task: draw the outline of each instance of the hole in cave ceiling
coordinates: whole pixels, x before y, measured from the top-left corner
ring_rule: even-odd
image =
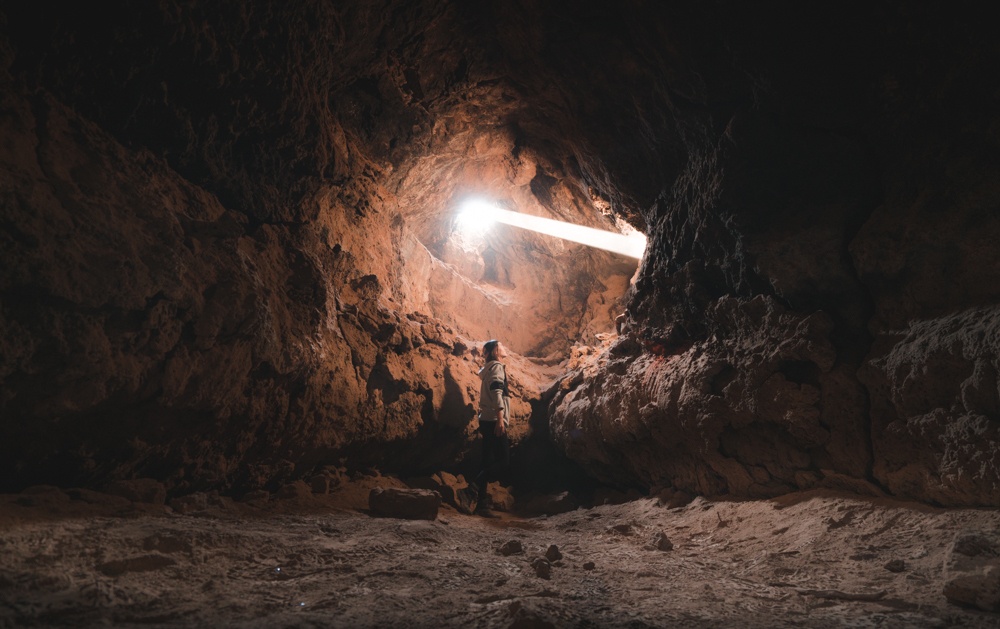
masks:
[[[615,318],[624,308],[624,297],[637,270],[639,253],[623,255],[509,224],[521,222],[522,217],[538,217],[625,237],[631,234],[632,243],[645,237],[605,208],[597,209],[589,187],[561,167],[520,148],[514,150],[512,139],[500,131],[471,138],[455,138],[434,152],[415,159],[399,182],[399,206],[409,234],[420,246],[407,247],[408,255],[403,261],[408,286],[427,287],[402,296],[406,308],[426,313],[446,323],[475,343],[496,337],[520,355],[556,361],[566,357],[575,344],[599,345],[615,334]],[[490,200],[478,208],[495,207],[518,213],[512,218],[469,230],[459,219],[461,207],[471,199]]]

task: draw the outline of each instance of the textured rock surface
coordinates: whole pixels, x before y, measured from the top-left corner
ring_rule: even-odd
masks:
[[[423,474],[469,459],[479,340],[496,335],[514,348],[515,439],[550,440],[593,475],[624,485],[764,496],[820,485],[894,494],[947,505],[1000,505],[1000,391],[996,321],[1000,292],[1000,233],[996,70],[1000,49],[983,19],[942,6],[885,3],[852,10],[766,9],[742,3],[579,2],[572,12],[539,2],[397,2],[198,6],[167,1],[123,4],[100,16],[84,5],[56,12],[24,2],[0,12],[0,477],[11,489],[42,482],[102,486],[111,479],[156,478],[170,490],[279,488],[335,463]],[[631,223],[651,239],[632,287],[634,263],[505,227],[479,238],[457,232],[452,209],[472,193],[524,211],[614,230]],[[627,306],[617,337],[612,321]]]

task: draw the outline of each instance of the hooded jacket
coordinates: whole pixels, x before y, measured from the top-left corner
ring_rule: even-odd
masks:
[[[498,408],[504,409],[504,425],[509,426],[510,413],[509,406],[509,391],[506,374],[505,367],[500,361],[493,360],[488,362],[479,372],[481,380],[479,422],[496,422],[496,412]]]

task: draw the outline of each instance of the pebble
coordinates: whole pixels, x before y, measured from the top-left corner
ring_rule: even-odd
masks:
[[[546,559],[542,557],[538,557],[531,564],[535,571],[537,576],[544,579],[549,579],[551,575],[551,563]]]
[[[660,531],[653,536],[652,544],[654,548],[660,551],[668,551],[673,549],[673,545],[664,532]]]
[[[591,561],[589,561],[584,563],[582,567],[583,567],[584,570],[591,570],[595,569],[595,563]]]
[[[891,572],[898,573],[902,572],[906,569],[906,565],[904,561],[900,559],[894,559],[885,564],[884,568]]]
[[[509,540],[502,545],[498,551],[502,556],[509,556],[522,553],[524,551],[522,543],[518,540]]]
[[[560,560],[563,556],[555,544],[549,546],[545,553],[545,557],[548,561],[553,562]]]

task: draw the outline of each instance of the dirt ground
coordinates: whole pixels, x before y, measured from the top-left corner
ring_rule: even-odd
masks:
[[[700,498],[683,507],[670,509],[650,498],[533,518],[505,514],[495,520],[462,515],[444,506],[436,522],[372,518],[365,511],[370,481],[358,481],[324,496],[299,495],[238,504],[223,498],[208,508],[181,516],[170,509],[91,492],[50,490],[0,497],[0,627],[72,626],[161,627],[674,627],[999,627],[1000,615],[952,605],[942,595],[955,538],[963,532],[993,534],[1000,530],[1000,512],[993,510],[950,510],[829,492],[808,492],[762,501],[712,501]],[[547,567],[539,560],[555,544],[562,558],[551,553],[548,579],[538,575]]]

